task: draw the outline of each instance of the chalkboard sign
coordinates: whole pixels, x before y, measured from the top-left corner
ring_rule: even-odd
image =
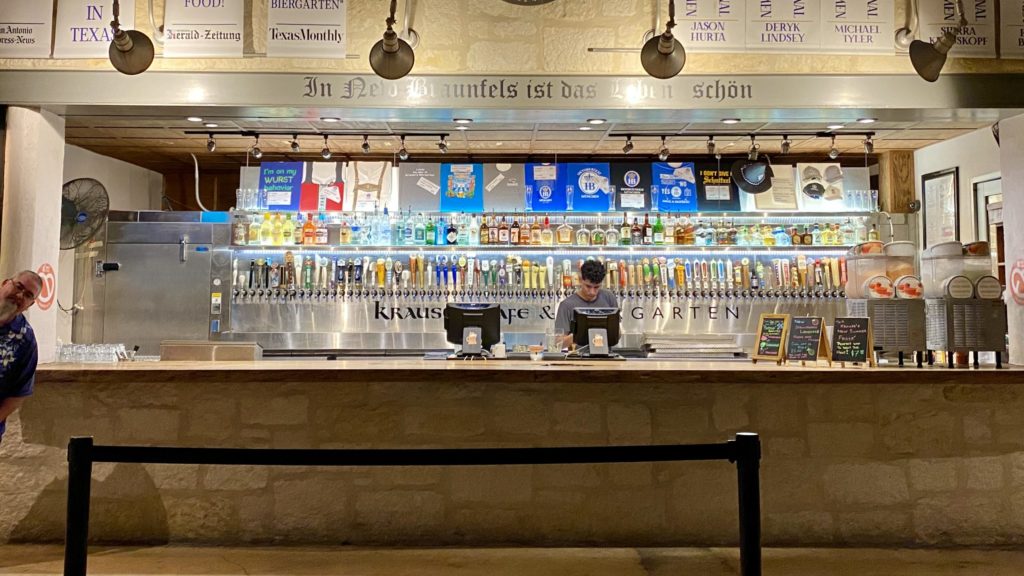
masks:
[[[786,359],[792,361],[816,361],[823,358],[831,361],[829,350],[824,332],[825,321],[819,317],[796,317],[792,319],[786,347]]]
[[[780,363],[784,359],[786,338],[789,328],[790,316],[786,314],[761,314],[759,318],[754,351],[752,358],[755,363],[759,360],[773,360]]]
[[[866,317],[849,317],[847,318],[836,318],[834,323],[832,345],[832,359],[837,362],[849,362],[874,364],[873,355],[873,341],[871,333],[870,319]]]

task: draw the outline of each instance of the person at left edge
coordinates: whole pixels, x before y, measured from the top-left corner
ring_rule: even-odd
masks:
[[[30,270],[24,270],[0,283],[0,443],[6,428],[6,419],[18,409],[33,391],[38,355],[36,340],[32,329],[22,313],[34,304],[42,287],[42,281],[38,274]]]

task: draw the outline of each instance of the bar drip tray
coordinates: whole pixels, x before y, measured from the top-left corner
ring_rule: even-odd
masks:
[[[747,358],[747,352],[739,345],[735,336],[731,335],[675,335],[667,334],[653,335],[645,334],[643,340],[643,348],[646,352],[647,358],[654,359],[716,360],[730,360]]]

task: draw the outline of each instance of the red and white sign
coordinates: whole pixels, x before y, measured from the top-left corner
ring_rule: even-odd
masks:
[[[1008,283],[1013,300],[1019,305],[1024,306],[1024,259],[1018,259],[1009,273]]]
[[[36,301],[37,307],[41,310],[48,310],[52,305],[56,297],[56,282],[55,271],[49,263],[44,263],[38,268],[37,273],[42,280],[42,286]]]

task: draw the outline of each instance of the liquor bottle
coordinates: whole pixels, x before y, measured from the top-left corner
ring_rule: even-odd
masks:
[[[665,244],[665,232],[664,225],[662,221],[660,213],[657,213],[655,222],[652,227],[653,243],[657,245],[661,245]]]
[[[246,245],[248,236],[248,227],[247,223],[243,217],[236,213],[233,217],[234,221],[232,227],[232,245],[242,246]]]
[[[843,244],[843,234],[840,226],[837,222],[832,224],[834,242],[832,244],[838,246]]]
[[[324,213],[319,213],[318,216],[315,231],[315,245],[328,245],[328,233]]]
[[[686,219],[684,227],[684,245],[695,245],[696,241],[695,226],[692,220]]]
[[[615,223],[610,223],[605,231],[605,244],[609,246],[615,246],[620,244],[620,233],[618,227]]]
[[[469,240],[470,238],[469,229],[464,217],[459,219],[457,226],[457,244],[463,246],[469,245]]]
[[[403,240],[402,244],[407,245],[415,245],[415,222],[411,210],[409,210],[403,227]]]
[[[821,230],[818,224],[814,224],[811,231],[812,237],[812,245],[817,246],[821,246],[823,242],[822,241],[822,235]]]
[[[867,229],[864,221],[862,218],[858,218],[854,228],[856,243],[861,243],[867,241]]]
[[[707,231],[702,221],[698,221],[694,228],[694,245],[699,246],[704,246],[708,245],[707,236],[706,238]]]
[[[664,236],[664,244],[675,244],[675,231],[678,218],[673,218],[670,214],[665,219],[663,236]]]
[[[623,220],[620,226],[620,230],[619,239],[621,245],[630,245],[632,240],[632,229],[628,223],[626,213],[623,213]]]
[[[633,224],[630,230],[630,245],[642,245],[644,242],[644,234],[642,226],[638,223],[638,218],[634,218]]]
[[[425,231],[426,229],[423,220],[423,214],[419,213],[415,221],[413,231],[413,243],[416,245],[423,245],[426,243],[425,238]]]
[[[734,221],[730,221],[726,229],[726,237],[727,245],[733,246],[738,244],[738,231],[734,223]]]
[[[556,229],[556,240],[559,245],[568,245],[572,244],[573,238],[573,229],[566,221],[565,217],[563,215],[563,224]]]
[[[531,227],[527,220],[526,216],[527,215],[523,214],[520,231],[519,242],[518,244],[521,246],[527,246],[531,244]]]
[[[596,223],[594,228],[591,232],[590,237],[591,245],[600,246],[606,245],[607,240],[605,230],[601,228],[600,223]]]
[[[365,245],[369,244],[369,238],[372,234],[372,225],[368,222],[363,222],[363,216],[357,214],[351,219],[350,230],[351,244],[360,245]]]
[[[316,224],[313,223],[313,216],[312,212],[306,212],[306,220],[304,224],[302,224],[302,244],[309,246],[316,244]]]
[[[830,246],[835,244],[835,235],[832,228],[830,224],[823,224],[823,228],[821,233],[822,245]]]
[[[809,225],[805,227],[803,232],[801,236],[801,245],[805,245],[810,246],[814,244],[814,240],[812,232],[812,227]]]
[[[496,218],[493,214],[491,217],[491,222],[489,228],[489,244],[494,245],[499,244],[499,227],[496,220]]]
[[[435,229],[435,245],[447,245],[447,228],[444,218],[439,217],[437,225]]]
[[[530,237],[529,241],[530,245],[542,245],[542,228],[539,222],[539,217],[535,216],[532,218],[532,222],[530,232]]]
[[[678,219],[674,228],[674,243],[678,245],[686,245],[686,227],[689,221],[687,217],[682,217]]]
[[[855,245],[857,242],[855,229],[850,219],[848,219],[843,225],[841,231],[843,244],[849,246]]]
[[[645,218],[643,226],[643,232],[642,243],[645,245],[652,245],[654,241],[653,236],[653,228],[649,220],[649,213],[645,213]]]
[[[260,232],[261,228],[260,221],[255,215],[251,217],[248,225],[247,244],[251,246],[260,244]]]
[[[271,217],[271,213],[266,212],[262,223],[260,227],[260,244],[266,246],[272,245],[273,241],[273,223]]]
[[[773,236],[771,227],[767,225],[762,225],[760,234],[762,239],[762,246],[775,246],[775,237]]]
[[[723,220],[719,220],[718,224],[713,227],[713,236],[715,245],[727,245],[727,230]]]
[[[879,233],[877,229],[877,225],[873,223],[871,229],[868,233],[868,238],[867,236],[868,241],[879,241]]]
[[[802,244],[802,235],[798,228],[795,226],[790,230],[791,238],[791,245],[798,246]]]
[[[496,228],[496,244],[503,245],[508,245],[509,241],[510,230],[504,216],[502,216]]]
[[[479,245],[489,245],[490,236],[490,232],[489,227],[487,221],[487,217],[485,213],[481,218],[481,222],[479,228]]]
[[[290,213],[285,215],[285,219],[282,228],[282,244],[288,246],[295,244],[294,234],[295,226]]]
[[[478,222],[475,214],[471,217],[468,229],[469,233],[468,244],[471,245],[480,245],[480,226]]]
[[[432,218],[428,217],[424,226],[424,243],[427,245],[436,245],[436,232],[434,223]]]
[[[575,244],[578,246],[587,246],[591,244],[591,233],[587,228],[584,222],[575,232]]]
[[[347,218],[343,218],[342,221],[339,233],[339,243],[342,245],[348,245],[352,243],[352,229],[349,223]]]
[[[458,229],[455,224],[454,218],[449,218],[448,226],[446,232],[446,245],[457,245],[458,239]]]
[[[280,213],[275,213],[272,220],[272,246],[281,246],[283,243],[283,225]]]
[[[509,243],[513,245],[518,245],[520,242],[520,233],[521,229],[516,215],[513,215],[513,221],[509,231]]]
[[[542,245],[550,246],[554,244],[554,235],[551,229],[550,224],[549,217],[546,215],[544,219],[544,226],[541,232]]]

